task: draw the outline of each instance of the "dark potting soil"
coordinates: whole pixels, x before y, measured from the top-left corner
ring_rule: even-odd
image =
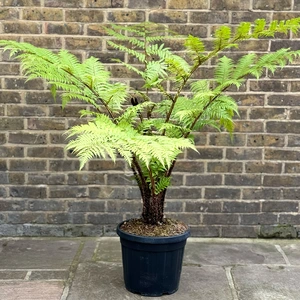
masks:
[[[188,230],[188,226],[182,222],[174,219],[165,218],[161,224],[157,225],[153,225],[147,224],[141,219],[132,219],[123,223],[121,227],[120,226],[121,230],[134,235],[145,236],[149,236],[164,237],[178,235],[182,234]]]

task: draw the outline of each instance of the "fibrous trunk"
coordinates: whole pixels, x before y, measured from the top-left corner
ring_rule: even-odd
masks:
[[[150,191],[151,190],[147,191],[144,190],[142,194],[143,202],[143,208],[142,217],[145,223],[154,225],[163,223],[164,211],[164,203],[165,195],[166,191],[163,191],[156,195],[156,194],[152,195]]]

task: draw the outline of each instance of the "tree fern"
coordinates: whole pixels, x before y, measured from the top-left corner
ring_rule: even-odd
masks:
[[[206,49],[201,38],[191,35],[178,38],[183,39],[187,60],[169,47],[167,41],[177,36],[162,25],[147,22],[134,25],[119,25],[111,24],[105,29],[111,39],[104,38],[106,43],[115,49],[126,53],[126,61],[114,60],[115,64],[121,64],[130,71],[134,71],[142,83],[139,87],[131,88],[120,82],[114,82],[106,68],[98,59],[91,57],[80,63],[76,57],[65,50],[55,53],[29,44],[12,41],[0,41],[1,46],[20,61],[24,75],[29,79],[42,78],[48,82],[53,95],[62,97],[63,107],[73,100],[81,100],[93,107],[88,110],[81,110],[81,117],[88,116],[90,121],[85,124],[73,127],[66,132],[69,139],[68,147],[79,157],[81,167],[91,159],[99,157],[108,157],[115,161],[120,154],[131,168],[139,186],[144,203],[143,210],[143,218],[149,223],[161,222],[163,215],[163,206],[166,189],[171,184],[171,175],[178,155],[186,149],[196,149],[191,136],[192,132],[207,126],[232,132],[234,128],[233,116],[238,113],[238,107],[234,99],[227,93],[229,88],[234,86],[238,89],[248,76],[254,76],[258,79],[268,72],[272,73],[300,56],[300,51],[284,49],[258,56],[253,53],[248,53],[237,60],[224,56],[223,50],[238,48],[242,41],[268,37],[274,37],[276,33],[298,33],[300,26],[300,17],[288,20],[280,21],[275,20],[267,24],[265,20],[257,20],[253,23],[245,22],[239,24],[234,28],[227,26],[220,26],[212,35],[213,50]],[[213,79],[205,78],[195,79],[197,70],[205,63],[209,63],[212,58],[216,60]]]

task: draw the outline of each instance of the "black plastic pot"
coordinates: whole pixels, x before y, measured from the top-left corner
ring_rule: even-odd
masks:
[[[144,296],[160,296],[164,294],[170,294],[175,293],[178,289],[180,279],[185,243],[190,234],[189,230],[183,234],[169,237],[150,237],[138,236],[126,233],[120,229],[122,223],[117,226],[117,233],[120,237],[122,248],[123,272],[126,289],[131,292],[140,294]]]

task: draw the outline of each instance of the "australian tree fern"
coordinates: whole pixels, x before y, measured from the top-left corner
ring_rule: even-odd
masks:
[[[67,146],[79,157],[82,166],[92,158],[105,157],[116,160],[118,154],[125,159],[132,170],[141,192],[143,203],[142,217],[147,223],[156,224],[162,222],[164,202],[166,191],[171,182],[171,175],[178,155],[187,148],[196,150],[191,133],[205,126],[211,126],[220,130],[226,129],[231,133],[234,129],[233,116],[239,112],[235,100],[226,93],[229,88],[233,86],[238,89],[249,76],[254,76],[258,79],[267,71],[272,73],[300,56],[300,51],[284,49],[258,56],[254,53],[248,53],[236,61],[225,56],[223,50],[237,49],[242,41],[267,37],[272,38],[278,33],[297,33],[300,27],[300,18],[283,21],[273,21],[267,25],[265,20],[257,20],[253,23],[243,22],[234,29],[228,26],[220,26],[213,35],[213,49],[207,50],[203,41],[198,37],[191,35],[178,37],[184,40],[186,59],[164,44],[175,36],[163,24],[144,23],[136,25],[112,25],[105,30],[111,39],[106,42],[116,50],[125,52],[131,58],[127,61],[114,60],[138,75],[143,83],[140,89],[130,88],[122,83],[112,81],[110,75],[105,66],[98,59],[91,57],[80,63],[75,56],[65,50],[54,53],[46,49],[35,47],[30,44],[11,41],[0,41],[0,45],[21,62],[23,73],[28,79],[43,78],[48,82],[53,96],[60,95],[64,106],[74,99],[86,102],[92,109],[80,111],[82,116],[89,116],[89,121],[85,124],[72,127],[66,133],[70,141]],[[195,81],[195,73],[201,66],[214,57],[217,61],[213,79],[202,78]],[[156,94],[160,95],[159,101]],[[128,63],[133,61],[137,64]]]

